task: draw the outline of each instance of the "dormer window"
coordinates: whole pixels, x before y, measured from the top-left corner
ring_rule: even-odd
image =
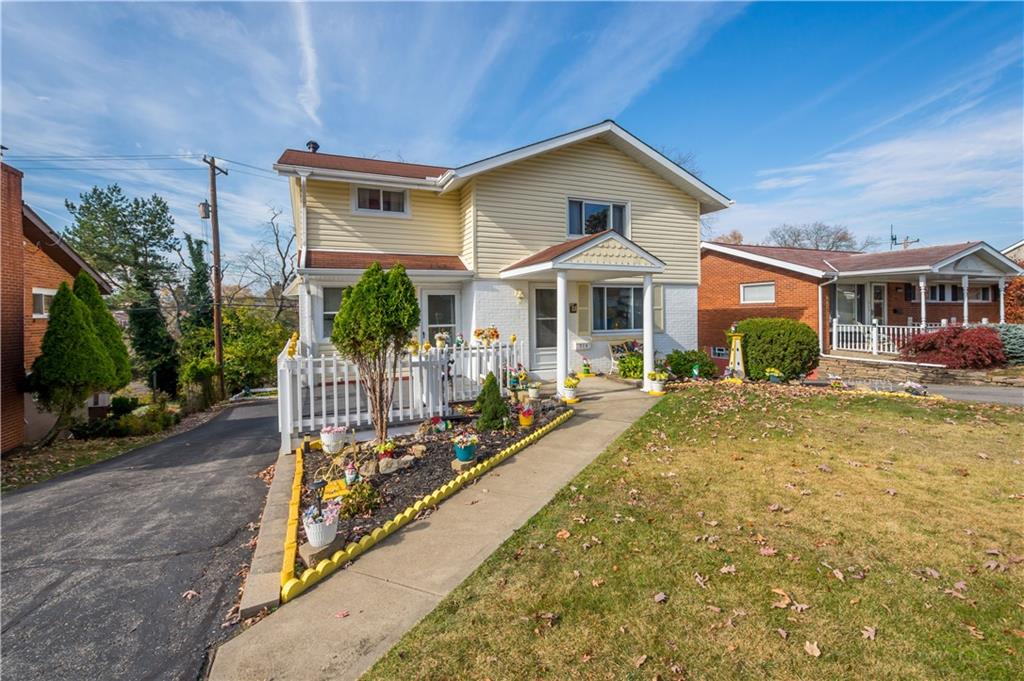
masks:
[[[408,215],[408,192],[404,190],[392,190],[375,187],[356,187],[353,199],[353,212],[366,214],[383,215]]]
[[[573,236],[579,236],[593,234],[611,229],[623,236],[628,237],[627,229],[628,213],[626,204],[593,200],[584,200],[570,199],[568,203],[568,235]]]

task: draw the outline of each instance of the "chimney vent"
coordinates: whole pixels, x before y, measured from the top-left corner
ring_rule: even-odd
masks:
[[[316,153],[319,148],[319,144],[314,140],[309,140],[306,144],[307,149],[312,153]]]

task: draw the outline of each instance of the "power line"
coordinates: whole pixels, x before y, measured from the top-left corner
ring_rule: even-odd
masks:
[[[88,170],[92,171],[103,170],[126,171],[168,171],[205,170],[204,168],[196,167],[182,167],[178,166],[168,167],[136,166],[138,167],[110,166],[22,166],[20,170],[50,170],[83,171]]]
[[[8,159],[20,161],[52,161],[119,160],[155,160],[199,158],[199,154],[187,153],[189,154],[157,154],[117,155],[9,155]]]

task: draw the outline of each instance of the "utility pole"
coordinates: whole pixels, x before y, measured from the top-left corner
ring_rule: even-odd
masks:
[[[223,346],[222,341],[221,286],[222,280],[220,251],[217,191],[216,180],[218,174],[228,175],[228,171],[217,166],[215,157],[208,157],[204,155],[203,162],[209,166],[211,235],[212,243],[213,267],[213,321],[215,360],[217,365],[219,392],[221,399],[225,399]]]

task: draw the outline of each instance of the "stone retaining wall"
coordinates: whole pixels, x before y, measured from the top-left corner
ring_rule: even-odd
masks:
[[[1024,388],[1024,377],[1017,377],[994,374],[985,371],[948,369],[944,367],[892,361],[829,356],[821,356],[818,369],[820,375],[837,375],[847,381],[884,381],[899,382],[912,381],[925,384],[996,385]]]

